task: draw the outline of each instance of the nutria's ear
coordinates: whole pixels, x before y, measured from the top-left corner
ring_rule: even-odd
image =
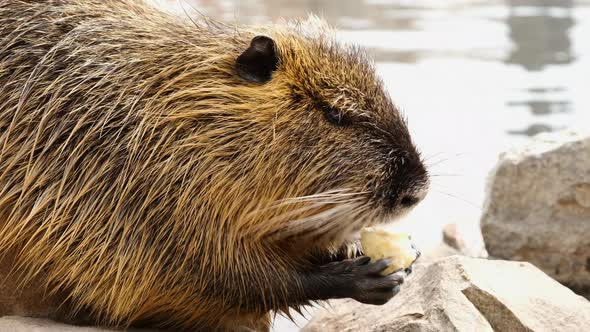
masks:
[[[278,61],[278,56],[276,50],[275,43],[271,38],[264,36],[257,36],[252,39],[249,47],[237,58],[236,63],[237,72],[240,77],[248,81],[260,83],[264,83],[270,80],[273,71],[277,69]]]

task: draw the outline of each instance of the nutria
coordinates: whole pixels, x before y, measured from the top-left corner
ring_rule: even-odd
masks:
[[[350,240],[362,227],[391,220],[421,201],[428,185],[428,174],[413,143],[402,115],[391,101],[367,56],[358,48],[338,44],[329,29],[318,19],[253,27],[223,24],[201,17],[191,21],[167,14],[137,0],[13,0],[0,3],[0,252],[16,252],[12,275],[18,276],[22,286],[44,288],[47,295],[65,298],[73,319],[81,315],[95,324],[124,327],[143,326],[205,331],[269,328],[269,312],[287,312],[306,304],[333,298],[352,298],[365,303],[382,304],[396,294],[403,279],[399,275],[379,276],[391,261],[368,262],[366,257],[347,257]]]

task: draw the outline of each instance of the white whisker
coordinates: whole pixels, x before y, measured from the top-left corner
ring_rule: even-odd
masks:
[[[473,207],[479,209],[477,210],[481,210],[483,209],[482,206],[471,201],[467,200],[455,195],[445,192],[438,190],[435,188],[432,189],[437,193],[456,199],[465,203]]]

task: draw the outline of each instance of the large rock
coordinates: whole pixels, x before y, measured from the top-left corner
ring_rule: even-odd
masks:
[[[502,261],[496,261],[458,256],[451,256],[426,265],[418,265],[413,275],[402,288],[401,292],[389,302],[382,306],[365,305],[351,300],[334,301],[317,315],[302,331],[307,332],[366,331],[432,332],[445,331],[483,332],[558,331],[590,331],[590,302],[555,281],[529,263]]]
[[[538,136],[527,146],[503,154],[490,179],[487,198],[481,223],[482,231],[488,252],[491,256],[505,259],[529,261],[557,280],[584,295],[590,290],[590,137],[583,138],[573,133],[554,134]]]

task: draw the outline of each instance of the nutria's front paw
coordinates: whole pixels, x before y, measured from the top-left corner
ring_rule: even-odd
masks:
[[[400,287],[404,281],[405,273],[402,271],[392,274],[383,276],[380,273],[386,269],[392,264],[392,260],[384,259],[371,263],[369,257],[364,256],[354,259],[346,260],[332,263],[322,266],[321,270],[325,279],[329,280],[328,284],[332,286],[333,298],[352,298],[360,302],[368,304],[381,305],[387,302],[400,291]]]

